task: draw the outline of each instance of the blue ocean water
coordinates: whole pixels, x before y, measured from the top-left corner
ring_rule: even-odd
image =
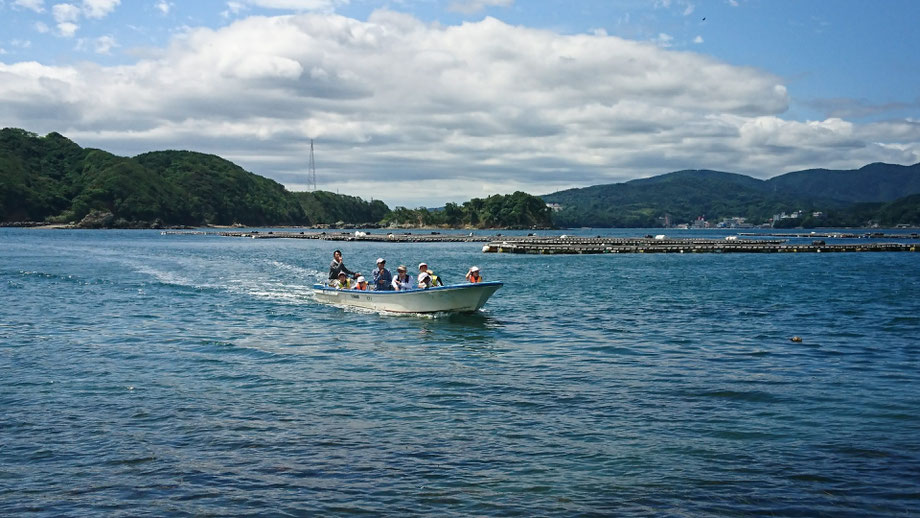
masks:
[[[571,516],[576,515],[703,516],[915,516],[920,505],[920,253],[884,253],[537,256],[482,254],[478,243],[385,244],[163,235],[154,231],[0,230],[0,515],[76,516],[303,515]],[[428,317],[379,315],[314,303],[309,286],[324,278],[333,249],[342,248],[348,267],[369,273],[379,255],[392,267],[425,261],[449,281],[459,282],[470,264],[481,266],[486,279],[506,282],[480,314]],[[583,234],[645,235],[646,231],[583,230]]]

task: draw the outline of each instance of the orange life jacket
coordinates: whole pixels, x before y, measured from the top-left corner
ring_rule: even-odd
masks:
[[[354,288],[355,290],[366,291],[367,289],[367,284],[365,284],[362,288],[362,286],[359,282]]]
[[[482,281],[483,280],[481,274],[480,276],[476,276],[470,275],[469,280],[470,283],[477,283]]]

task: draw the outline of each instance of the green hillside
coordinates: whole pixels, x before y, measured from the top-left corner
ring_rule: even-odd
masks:
[[[312,192],[297,192],[293,194],[303,210],[309,224],[313,225],[324,224],[333,224],[338,222],[355,223],[375,223],[381,221],[390,211],[386,204],[378,200],[367,202],[358,197],[337,194],[325,191],[314,191]]]
[[[101,150],[82,148],[56,132],[42,137],[20,129],[6,128],[0,131],[0,222],[28,221],[65,223],[78,222],[92,212],[108,215],[106,225],[123,226],[176,225],[309,225],[342,222],[354,224],[376,223],[390,210],[381,202],[366,202],[358,198],[327,193],[290,193],[278,182],[248,172],[233,163],[216,156],[187,151],[157,151],[130,158],[116,156]]]
[[[78,183],[82,174],[83,164],[88,152],[57,133],[52,133],[43,139],[22,130],[6,128],[0,131],[0,200],[0,220],[43,220],[70,207],[73,198],[79,190]]]
[[[217,156],[185,151],[161,151],[139,155],[133,159],[146,170],[155,172],[154,182],[174,187],[178,192],[186,193],[186,198],[175,199],[178,208],[187,212],[189,221],[223,225],[242,223],[249,225],[285,225],[300,224],[306,220],[304,211],[297,199],[280,184],[272,180],[247,172],[238,166]]]
[[[872,164],[858,170],[848,171],[814,170],[791,173],[765,181],[738,174],[705,170],[687,170],[621,183],[566,190],[542,196],[546,202],[560,204],[563,209],[553,215],[558,226],[637,227],[658,227],[663,225],[665,214],[672,224],[691,222],[701,217],[711,221],[740,216],[755,224],[767,222],[776,214],[802,211],[809,216],[790,221],[782,221],[784,225],[839,226],[859,226],[883,222],[890,225],[920,223],[920,219],[911,219],[917,200],[905,196],[920,192],[920,164],[909,166]],[[822,212],[817,218],[810,215],[814,212]]]
[[[662,225],[662,219],[666,213],[672,222],[687,222],[702,217],[708,218],[741,216],[753,220],[763,220],[779,212],[796,210],[803,202],[810,207],[811,203],[803,199],[790,199],[770,193],[761,181],[743,175],[706,170],[686,170],[628,182],[561,191],[542,197],[545,201],[560,204],[565,208],[554,215],[557,225],[568,226],[656,227]]]
[[[812,197],[853,203],[874,202],[890,202],[909,194],[920,193],[920,163],[909,166],[879,163],[873,163],[856,170],[836,170],[816,169],[793,172],[772,178],[765,182],[767,187],[774,192],[786,194],[797,193],[806,193]]]

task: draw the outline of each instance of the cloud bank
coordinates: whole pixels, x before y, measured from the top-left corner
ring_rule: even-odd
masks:
[[[123,66],[103,67],[89,63],[59,68],[34,62],[0,63],[0,121],[37,132],[59,131],[80,143],[128,155],[158,149],[189,149],[218,154],[296,190],[305,189],[309,139],[315,139],[318,187],[407,206],[433,205],[519,189],[538,194],[570,187],[613,182],[688,168],[711,168],[767,177],[806,167],[849,168],[876,161],[908,164],[920,161],[920,122],[909,119],[858,125],[839,118],[810,122],[783,120],[791,99],[781,79],[761,70],[730,65],[700,54],[599,34],[569,35],[509,25],[492,18],[456,26],[429,25],[405,14],[378,10],[365,22],[329,13],[244,18],[218,30],[187,29],[156,57]],[[90,4],[100,13],[119,2],[99,2]]]

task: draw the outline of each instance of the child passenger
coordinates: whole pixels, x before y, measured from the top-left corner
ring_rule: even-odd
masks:
[[[332,287],[339,289],[347,290],[352,288],[352,284],[351,279],[349,279],[344,271],[338,273],[338,278],[330,283]]]

